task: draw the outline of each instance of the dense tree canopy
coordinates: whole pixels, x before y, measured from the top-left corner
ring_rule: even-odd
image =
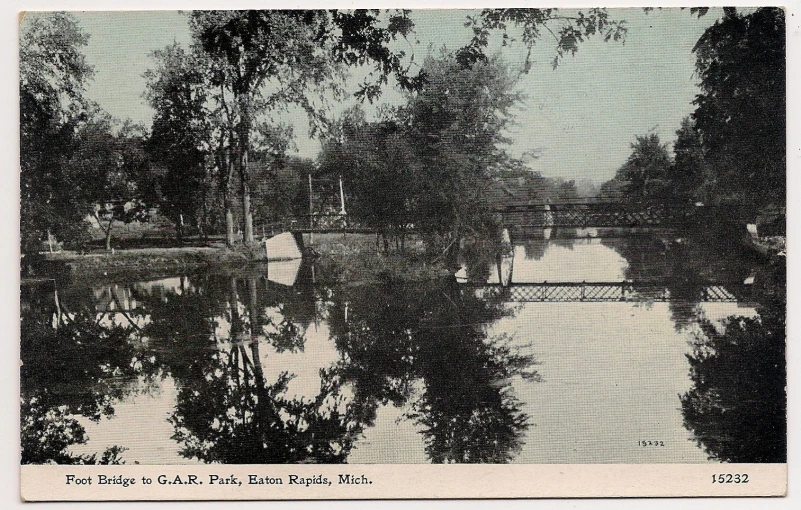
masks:
[[[158,67],[144,74],[148,81],[146,96],[155,113],[147,148],[156,169],[156,190],[160,212],[176,224],[178,236],[182,236],[184,223],[196,224],[201,232],[208,219],[209,196],[211,192],[209,181],[210,174],[211,124],[207,101],[209,93],[203,71],[202,62],[198,62],[197,56],[175,44],[153,53]]]
[[[504,152],[506,126],[519,96],[514,91],[515,73],[531,71],[530,51],[543,37],[556,41],[554,66],[591,36],[611,41],[624,39],[627,26],[601,8],[570,12],[549,9],[486,9],[465,21],[473,36],[466,46],[418,64],[395,43],[414,33],[414,22],[407,11],[355,10],[192,11],[187,18],[194,45],[186,50],[175,44],[155,53],[156,67],[147,73],[147,99],[155,111],[151,135],[121,127],[83,97],[92,70],[80,52],[88,38],[68,14],[35,15],[24,25],[20,48],[22,243],[26,252],[37,251],[52,234],[62,240],[79,239],[86,217],[96,213],[102,226],[133,218],[131,206],[147,192],[182,235],[185,223],[204,231],[225,218],[228,245],[233,244],[238,220],[246,243],[253,241],[253,212],[264,223],[306,207],[299,165],[287,164],[286,150],[291,146],[292,130],[274,121],[278,114],[298,107],[307,114],[313,136],[325,135],[325,149],[315,170],[305,165],[303,173],[334,176],[347,173],[351,213],[365,224],[400,236],[412,225],[442,249],[467,235],[487,235],[495,229],[481,196],[500,172],[521,166]],[[605,197],[627,195],[630,200],[735,201],[764,205],[785,200],[785,70],[784,11],[770,7],[746,11],[728,8],[695,44],[700,89],[694,113],[678,129],[674,160],[655,134],[637,138],[630,159],[604,188]],[[373,102],[391,79],[408,95],[406,105],[385,112],[375,121],[359,120],[338,126],[328,118],[328,104],[345,96],[344,76],[347,66],[369,66],[371,73],[357,88],[356,97]],[[517,41],[530,50],[522,70],[512,71],[489,54],[497,39],[505,46]],[[578,191],[565,182],[555,197],[574,199]],[[708,14],[706,9],[692,9],[698,16]]]
[[[622,195],[626,201],[635,202],[652,202],[664,199],[668,193],[668,173],[672,163],[667,144],[662,144],[657,134],[652,134],[645,136],[637,136],[635,142],[631,144],[632,152],[626,162],[617,172],[615,179],[622,184]]]
[[[634,153],[613,180],[604,185],[606,197],[623,196],[629,199],[656,198],[672,199],[684,202],[724,203],[731,202],[756,206],[783,205],[786,197],[786,72],[784,11],[779,8],[759,8],[745,15],[734,8],[724,8],[722,17],[706,30],[694,47],[700,91],[694,102],[696,108],[689,118],[683,119],[674,145],[675,161],[671,161],[665,148],[649,137],[638,137]],[[705,15],[707,10],[695,9],[699,15]],[[647,152],[653,156],[642,159]]]
[[[389,112],[385,119],[375,122],[367,122],[361,108],[356,107],[345,113],[334,135],[327,140],[318,161],[320,175],[332,180],[342,175],[348,184],[348,214],[355,220],[368,227],[377,229],[387,243],[392,237],[400,241],[418,217],[415,213],[419,190],[415,169],[417,163],[407,130]]]
[[[453,250],[466,235],[493,236],[498,230],[483,194],[494,176],[515,163],[505,151],[505,129],[511,118],[511,110],[521,97],[515,90],[515,78],[506,65],[496,59],[474,63],[465,67],[454,54],[443,53],[441,57],[426,59],[427,82],[419,91],[408,94],[406,104],[391,110],[384,110],[383,119],[368,123],[359,109],[347,112],[337,136],[328,140],[320,159],[321,170],[340,171],[347,177],[350,200],[350,214],[386,235],[402,237],[407,228],[412,226],[436,245],[454,255]]]
[[[697,58],[697,72],[700,79],[701,92],[694,101],[697,106],[693,116],[697,130],[701,133],[706,161],[714,177],[713,189],[718,196],[762,203],[783,203],[786,192],[786,87],[785,14],[782,8],[761,8],[749,14],[738,13],[735,8],[726,8],[723,17],[704,33],[694,48]]]
[[[20,43],[20,125],[21,245],[23,253],[39,251],[41,242],[52,234],[63,240],[72,240],[81,236],[83,218],[92,210],[86,194],[91,185],[67,163],[77,146],[75,131],[86,121],[88,104],[84,97],[85,87],[93,72],[81,52],[88,39],[71,16],[59,13],[33,16],[21,32]]]

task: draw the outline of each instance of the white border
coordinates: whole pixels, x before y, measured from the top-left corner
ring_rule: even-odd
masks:
[[[8,325],[1,343],[3,365],[0,376],[5,412],[0,423],[3,484],[2,499],[3,509],[22,506],[19,494],[19,403],[18,352],[19,330],[18,268],[19,264],[18,238],[19,232],[18,126],[17,12],[23,10],[164,10],[210,8],[342,7],[477,8],[493,5],[508,7],[561,6],[585,7],[593,3],[584,1],[535,2],[486,2],[445,0],[435,3],[409,0],[399,3],[385,1],[328,1],[304,2],[236,0],[5,0],[0,6],[0,44],[5,79],[0,82],[2,89],[0,137],[3,178],[0,188],[0,202],[3,214],[0,229],[3,284],[1,289],[0,324]],[[801,359],[798,341],[801,323],[792,312],[799,307],[799,260],[791,239],[789,253],[788,290],[788,383],[790,398],[788,409],[789,484],[788,497],[765,499],[687,499],[561,500],[507,501],[492,503],[518,508],[638,508],[646,505],[653,508],[796,508],[801,500],[801,463],[799,444],[799,370]],[[788,45],[788,224],[792,240],[798,236],[798,202],[801,185],[801,102],[797,91],[801,90],[799,47],[801,39],[801,0],[782,1],[787,9]],[[270,507],[291,508],[312,506],[343,509],[405,507],[409,505],[429,507],[477,508],[482,503],[477,501],[380,502],[272,502]],[[679,6],[689,3],[672,0],[660,2],[633,2],[616,0],[605,7],[640,7],[644,5]],[[197,505],[226,507],[244,503],[184,503],[169,503],[176,508],[192,508]],[[735,1],[721,2],[702,2],[703,4],[744,6],[771,5],[776,3]],[[64,503],[57,508],[83,508],[84,503]],[[131,503],[126,508],[139,508],[155,503]],[[45,503],[39,505],[50,508],[51,504]]]

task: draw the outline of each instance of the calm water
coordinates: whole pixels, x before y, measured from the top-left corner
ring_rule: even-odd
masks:
[[[339,281],[331,268],[285,263],[239,271],[185,274],[153,281],[81,282],[54,290],[44,284],[22,288],[22,419],[23,463],[122,461],[130,464],[339,462],[364,463],[487,462],[562,463],[783,462],[785,446],[784,347],[783,269],[728,249],[717,255],[672,238],[643,238],[536,239],[517,245],[503,267],[513,267],[512,282],[567,282],[666,281],[672,297],[669,302],[555,303],[512,303],[474,291],[476,283],[499,281],[496,263],[466,251],[464,267],[471,283],[459,285],[454,278],[415,282],[382,281],[357,285]],[[696,292],[701,281],[742,282],[753,276],[756,293],[741,303],[703,303]]]

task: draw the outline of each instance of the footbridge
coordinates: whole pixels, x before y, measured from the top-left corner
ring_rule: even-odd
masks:
[[[745,223],[753,221],[757,212],[751,206],[736,204],[706,206],[698,204],[674,203],[642,204],[632,204],[616,202],[571,202],[555,204],[546,203],[504,206],[496,208],[496,213],[500,215],[504,226],[511,229],[552,228],[663,228],[671,229],[682,228],[703,223],[711,219],[723,217],[730,221]]]

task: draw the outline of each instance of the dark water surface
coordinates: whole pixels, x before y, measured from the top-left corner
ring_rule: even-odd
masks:
[[[785,460],[784,265],[734,250],[711,251],[705,246],[669,237],[594,238],[597,232],[579,232],[588,239],[535,239],[515,244],[512,282],[663,281],[671,293],[668,302],[505,302],[502,297],[475,291],[475,283],[499,281],[494,262],[466,254],[464,268],[471,283],[461,285],[453,278],[408,282],[383,279],[367,284],[340,283],[330,269],[291,262],[247,269],[187,274],[151,281],[82,281],[67,286],[29,285],[22,288],[22,438],[24,463],[125,462],[129,464],[350,462],[357,463],[485,462],[558,463],[780,462]],[[736,303],[704,303],[698,292],[707,281],[741,283],[752,279],[754,293]]]

